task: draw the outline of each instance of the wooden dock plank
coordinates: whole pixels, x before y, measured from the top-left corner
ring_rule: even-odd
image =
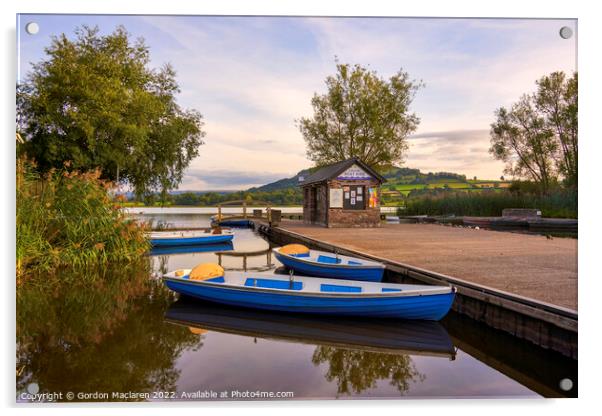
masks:
[[[462,228],[432,224],[387,224],[380,228],[338,228],[334,229],[305,225],[296,221],[284,221],[279,227],[341,247],[363,252],[389,260],[414,266],[562,307],[577,310],[577,240],[566,238],[548,238],[543,236]]]

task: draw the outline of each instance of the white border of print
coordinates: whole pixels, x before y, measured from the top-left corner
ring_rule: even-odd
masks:
[[[274,0],[233,0],[226,2],[181,1],[153,2],[146,0],[108,0],[93,2],[69,0],[19,0],[19,2],[2,2],[3,56],[2,96],[0,113],[3,117],[3,164],[2,172],[4,200],[13,202],[2,205],[2,229],[5,233],[0,250],[5,270],[4,335],[2,344],[2,405],[9,409],[5,414],[29,414],[35,411],[33,406],[14,406],[15,379],[14,374],[14,283],[10,277],[14,267],[14,139],[14,92],[16,63],[15,59],[15,16],[17,12],[58,13],[193,14],[281,15],[410,16],[579,18],[579,52],[580,84],[588,86],[580,88],[580,178],[579,216],[581,223],[579,239],[579,304],[580,324],[579,368],[580,400],[481,400],[343,401],[247,402],[171,404],[157,403],[132,405],[114,404],[71,406],[46,406],[42,412],[64,415],[81,415],[81,406],[91,415],[105,415],[108,408],[127,408],[128,413],[144,415],[164,415],[169,407],[178,407],[177,414],[196,414],[208,411],[214,414],[241,412],[251,415],[282,414],[282,407],[289,414],[304,414],[318,410],[332,411],[345,406],[345,413],[361,415],[376,405],[382,413],[397,412],[402,405],[404,412],[418,411],[426,415],[444,412],[460,412],[464,415],[500,415],[520,409],[550,415],[581,414],[598,404],[600,364],[596,350],[601,343],[599,331],[595,330],[601,312],[596,302],[601,286],[596,261],[602,228],[595,217],[600,206],[598,194],[588,183],[599,174],[597,159],[602,152],[596,120],[601,88],[599,75],[602,71],[597,43],[602,37],[600,15],[594,8],[595,2],[576,2],[552,0],[541,2],[510,0],[502,2],[479,2],[471,0],[404,2],[348,0],[338,1],[309,0],[293,2]]]

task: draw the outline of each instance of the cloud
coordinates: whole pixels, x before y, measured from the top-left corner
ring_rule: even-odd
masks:
[[[486,178],[498,178],[503,172],[503,163],[495,160],[489,153],[489,130],[470,130],[460,130],[425,132],[409,136],[410,147],[405,165],[427,171],[449,171],[464,174],[470,177],[475,176]]]
[[[221,170],[188,169],[180,189],[189,189],[186,187],[196,183],[203,183],[209,189],[244,189],[253,186],[261,185],[275,181],[282,178],[282,174],[277,174],[266,172],[243,171]]]
[[[312,114],[311,99],[314,93],[325,93],[325,77],[334,73],[334,56],[341,61],[369,66],[385,79],[401,68],[427,85],[417,93],[411,109],[422,119],[418,130],[411,138],[406,165],[429,171],[456,171],[472,176],[498,178],[504,165],[490,157],[488,131],[496,108],[510,105],[524,93],[532,91],[538,78],[555,70],[576,70],[576,42],[563,40],[558,35],[558,27],[566,25],[575,28],[576,20],[379,18],[234,17],[222,16],[75,16],[45,15],[36,17],[45,32],[37,37],[24,36],[20,49],[23,70],[28,70],[25,62],[41,60],[49,35],[72,29],[76,23],[98,24],[103,32],[112,30],[117,23],[124,24],[133,35],[145,37],[151,51],[152,65],[156,67],[168,62],[174,66],[181,89],[177,100],[183,107],[198,109],[205,117],[206,143],[187,171],[183,188],[205,190],[215,187],[241,188],[266,183],[263,179],[289,177],[312,164],[305,156],[305,144],[294,121]],[[214,173],[232,171],[232,176]]]
[[[410,140],[425,139],[443,141],[451,141],[455,143],[460,142],[469,142],[481,139],[484,135],[489,133],[489,130],[479,129],[469,129],[465,130],[455,130],[447,131],[427,132],[412,134],[409,138]]]

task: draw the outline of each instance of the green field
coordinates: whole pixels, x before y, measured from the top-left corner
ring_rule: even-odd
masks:
[[[386,183],[382,187],[384,203],[388,205],[404,204],[405,200],[427,194],[449,191],[464,193],[479,193],[485,191],[493,191],[497,192],[512,185],[510,181],[466,179],[466,176],[447,173],[426,174],[419,172],[415,174],[396,174],[388,175]]]
[[[428,185],[424,184],[401,184],[389,185],[389,183],[388,183],[383,187],[388,189],[392,185],[396,190],[401,191],[409,191],[417,189],[423,189]]]
[[[510,186],[511,182],[491,181],[480,181],[476,183],[471,183],[474,181],[465,181],[451,180],[422,183],[401,183],[388,180],[383,186],[383,190],[388,192],[395,191],[406,194],[413,190],[436,189],[463,189],[467,190],[471,189],[476,190],[502,188],[506,188]]]
[[[447,188],[454,189],[468,189],[473,187],[469,184],[467,183],[457,182],[438,182],[434,183],[429,183],[427,187],[429,189],[443,189]]]

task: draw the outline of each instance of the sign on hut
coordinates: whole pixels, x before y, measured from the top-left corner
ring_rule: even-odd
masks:
[[[323,167],[305,179],[300,185],[303,190],[304,203],[303,208],[304,223],[322,225],[328,227],[380,227],[380,185],[386,180],[358,158],[352,158],[334,164]]]

